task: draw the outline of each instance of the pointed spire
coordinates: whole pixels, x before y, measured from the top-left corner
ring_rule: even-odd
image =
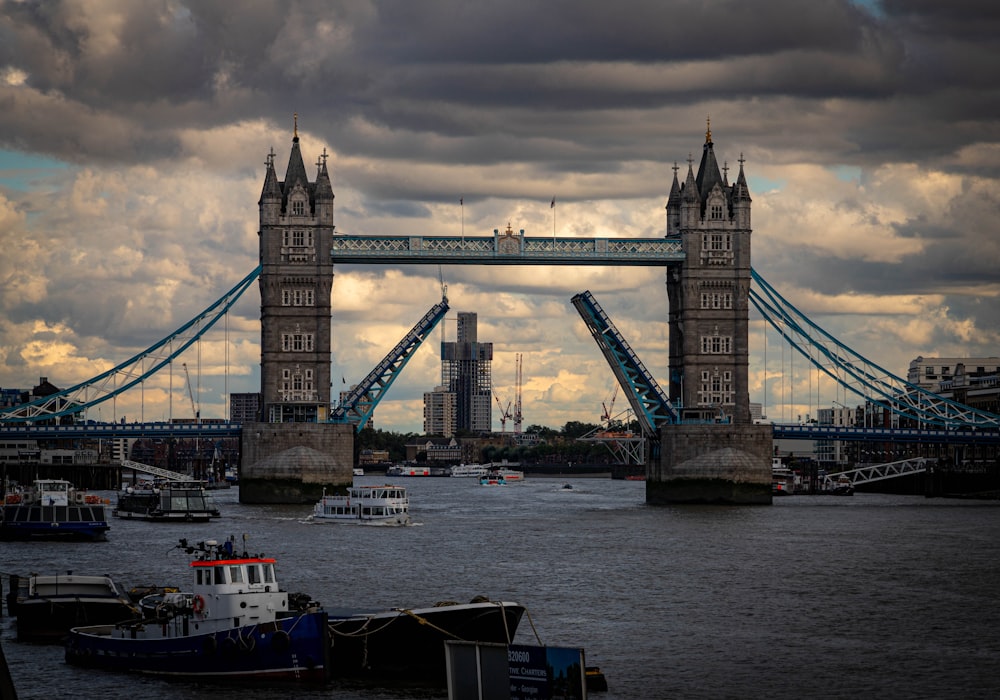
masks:
[[[268,198],[281,198],[281,190],[276,175],[274,167],[274,157],[275,155],[273,147],[268,154],[266,160],[266,169],[265,180],[262,191],[261,200]]]
[[[717,183],[720,187],[724,186],[723,180],[714,152],[714,146],[712,141],[710,127],[706,132],[706,141],[703,148],[703,152],[696,179],[698,184],[699,191],[702,196],[706,196]]]
[[[738,177],[736,182],[733,186],[733,202],[740,201],[750,202],[751,200],[748,187],[744,173],[743,165],[745,160],[741,152],[739,160],[740,165]]]
[[[309,183],[304,164],[299,144],[299,138],[297,132],[297,113],[295,116],[295,127],[292,147],[284,180],[284,192],[287,194],[294,186],[299,181],[303,187],[308,188]]]
[[[682,189],[682,199],[687,202],[699,202],[701,198],[698,185],[692,168],[693,160],[689,155],[688,162],[688,170],[685,182]]]
[[[667,208],[678,206],[680,205],[681,197],[681,190],[677,174],[679,169],[675,161],[672,169],[674,173],[670,192],[668,197]]]
[[[318,174],[316,180],[316,199],[333,199],[334,195],[327,167],[327,162],[328,154],[324,147],[321,157],[317,160]]]

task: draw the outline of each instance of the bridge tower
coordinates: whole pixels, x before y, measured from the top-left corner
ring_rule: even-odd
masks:
[[[241,476],[241,500],[248,502],[292,502],[318,500],[322,487],[350,483],[353,457],[353,433],[350,426],[329,424],[331,384],[331,291],[334,274],[331,253],[333,233],[334,195],[328,171],[326,149],[316,163],[318,171],[315,181],[309,181],[300,148],[296,119],[292,145],[284,180],[278,180],[273,149],[267,158],[264,183],[259,204],[259,234],[261,314],[261,402],[256,424],[243,425],[243,472]]]
[[[668,268],[666,285],[669,303],[669,397],[680,406],[681,423],[661,428],[660,452],[652,456],[647,475],[647,503],[703,502],[771,503],[770,451],[771,435],[770,426],[754,426],[750,417],[748,316],[751,275],[751,199],[743,168],[743,156],[735,183],[728,183],[728,168],[719,169],[709,122],[697,174],[691,158],[683,185],[678,179],[676,166],[667,205],[667,238],[680,239],[685,255],[684,261]]]

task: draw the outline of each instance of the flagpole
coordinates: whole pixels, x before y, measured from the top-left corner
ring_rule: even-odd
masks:
[[[464,251],[464,244],[465,240],[464,233],[464,197],[460,197],[461,219],[462,244],[463,253]]]
[[[554,195],[551,201],[550,208],[552,210],[553,232],[553,252],[556,252],[556,228],[555,213],[554,209],[555,205],[555,199]]]

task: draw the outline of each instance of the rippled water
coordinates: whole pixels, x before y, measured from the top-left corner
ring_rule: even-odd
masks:
[[[110,573],[126,585],[187,583],[186,557],[172,548],[180,537],[196,540],[248,534],[250,550],[276,556],[282,587],[307,593],[330,606],[411,607],[481,595],[524,603],[542,644],[585,647],[588,664],[601,666],[610,688],[597,699],[795,697],[965,698],[1000,697],[1000,503],[861,494],[852,497],[794,496],[777,499],[772,507],[646,507],[643,483],[600,479],[532,479],[503,487],[480,487],[474,479],[411,478],[396,480],[409,488],[414,526],[400,529],[309,522],[310,506],[241,506],[236,489],[214,492],[224,518],[208,525],[160,524],[115,520],[105,543],[1,543],[0,570],[4,573]],[[20,698],[242,698],[292,695],[286,688],[240,688],[135,677],[65,666],[61,648],[17,643],[12,619],[0,619],[0,637]],[[334,685],[294,690],[294,697],[354,699],[445,697],[447,693]],[[538,643],[527,619],[518,631],[518,643]],[[386,479],[366,476],[359,483],[382,483]]]

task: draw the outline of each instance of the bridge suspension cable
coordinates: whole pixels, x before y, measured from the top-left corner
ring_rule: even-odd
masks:
[[[994,430],[1000,427],[1000,416],[946,398],[918,386],[909,383],[853,351],[809,319],[783,297],[755,271],[751,269],[751,278],[755,285],[750,288],[749,299],[762,316],[792,347],[819,369],[845,388],[872,403],[900,415],[930,426],[987,428]]]
[[[169,335],[143,351],[113,368],[80,384],[28,403],[0,410],[0,421],[13,423],[40,420],[76,414],[113,398],[139,384],[173,361],[215,325],[257,278],[262,270],[260,265],[229,291],[195,317]]]

